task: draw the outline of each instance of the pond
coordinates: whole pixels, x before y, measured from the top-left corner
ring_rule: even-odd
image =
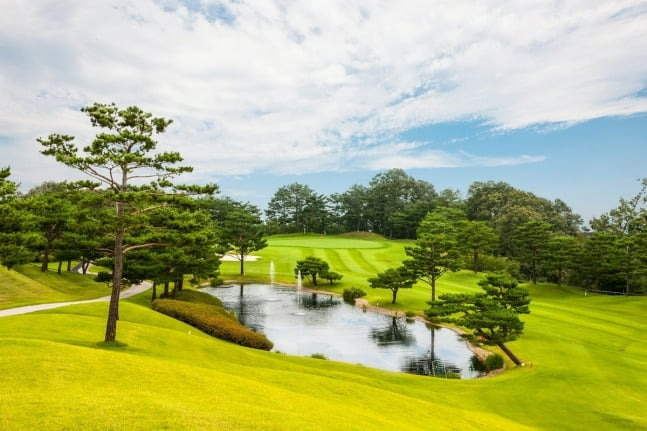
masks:
[[[298,292],[293,288],[260,284],[249,284],[201,289],[221,299],[226,308],[234,310],[242,324],[255,331],[262,332],[274,343],[274,350],[294,355],[309,356],[318,352],[330,359],[393,371],[399,371],[424,375],[445,376],[449,373],[458,373],[463,379],[477,377],[483,374],[473,368],[474,355],[468,348],[466,343],[454,332],[446,328],[434,328],[422,322],[393,317],[366,311],[345,303],[338,297],[320,293]]]

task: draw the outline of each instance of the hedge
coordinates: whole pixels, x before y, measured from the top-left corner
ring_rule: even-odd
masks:
[[[272,349],[273,343],[262,334],[254,332],[235,321],[221,314],[218,309],[219,307],[203,304],[198,304],[187,302],[168,299],[160,299],[153,302],[152,307],[153,309],[190,325],[208,334],[217,338],[244,346],[268,351]]]

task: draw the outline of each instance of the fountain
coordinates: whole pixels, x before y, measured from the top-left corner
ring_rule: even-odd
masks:
[[[274,287],[275,281],[275,268],[274,263],[272,260],[270,263],[270,283],[272,287]]]
[[[302,288],[303,290],[302,283],[302,276],[301,271],[298,271],[297,276],[297,305],[300,310],[301,306],[301,302]],[[296,315],[303,315],[306,314],[302,311],[298,310],[295,314]]]
[[[270,285],[273,289],[274,288],[275,282],[275,266],[273,261],[271,261],[270,264],[269,274],[270,276]],[[268,298],[265,300],[271,302],[278,301],[278,299],[274,297],[270,297],[272,298]]]

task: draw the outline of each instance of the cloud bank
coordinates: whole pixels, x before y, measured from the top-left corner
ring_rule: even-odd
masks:
[[[458,142],[455,152],[433,148],[433,142],[403,142],[399,134],[412,128],[447,121],[481,121],[497,132],[553,123],[566,125],[606,116],[628,115],[647,111],[647,60],[644,43],[647,38],[647,3],[643,1],[511,1],[505,2],[329,0],[324,2],[173,0],[120,0],[101,2],[58,1],[19,1],[4,5],[0,25],[0,142],[3,161],[37,179],[54,165],[37,154],[36,137],[55,132],[74,134],[82,141],[94,135],[78,108],[96,101],[138,106],[176,121],[162,145],[179,150],[197,170],[196,177],[258,173],[294,173],[360,169],[496,166],[536,162],[543,157],[518,154],[502,158],[462,153]]]

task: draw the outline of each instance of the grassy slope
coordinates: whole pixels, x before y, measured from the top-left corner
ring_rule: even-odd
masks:
[[[436,429],[475,429],[485,427],[492,429],[518,429],[518,424],[491,414],[475,406],[464,411],[452,406],[442,395],[449,385],[457,390],[468,382],[435,380],[383,372],[345,364],[306,358],[298,358],[247,349],[209,338],[184,325],[135,304],[123,303],[118,337],[128,348],[103,348],[95,342],[103,329],[106,304],[79,305],[42,313],[4,318],[0,322],[0,366],[4,370],[0,385],[0,429],[41,429],[64,428],[91,429],[247,429],[251,430],[324,429],[427,429],[432,423]]]
[[[32,264],[19,266],[15,270],[9,271],[4,267],[0,267],[0,309],[4,309],[26,305],[87,299],[108,295],[110,293],[105,284],[94,282],[91,277],[63,271],[59,276],[55,271],[55,267],[51,266],[49,272],[40,272],[40,265]]]
[[[384,372],[346,364],[254,351],[211,339],[182,324],[148,310],[145,296],[137,297],[122,305],[119,340],[128,344],[127,349],[101,348],[96,343],[103,333],[106,304],[92,304],[0,319],[0,428],[197,429],[521,429],[525,427],[545,429],[646,429],[647,372],[645,339],[647,298],[585,297],[575,290],[548,285],[532,287],[532,314],[526,317],[526,335],[510,345],[529,365],[508,371],[499,376],[475,381],[454,381]],[[310,248],[321,254],[332,248],[319,248],[313,237],[298,247],[284,244],[264,250],[266,258],[248,266],[260,278],[269,266],[267,258],[271,255],[283,280],[291,281],[290,268],[296,255],[307,254]],[[389,263],[375,253],[390,259],[401,258],[402,243],[377,242],[386,246],[334,250],[343,255],[359,252],[373,266],[384,267]],[[478,277],[467,272],[445,275],[438,291],[471,291]],[[429,290],[421,286],[400,295],[407,308],[422,309]],[[348,237],[336,245],[332,237],[325,245],[353,247],[367,244],[350,242]],[[363,275],[347,275],[346,283],[360,283]],[[356,261],[344,263],[353,267],[366,264]],[[112,411],[125,413],[112,418]]]
[[[584,297],[579,290],[549,285],[531,286],[532,314],[523,318],[527,323],[525,336],[509,345],[533,368],[511,370],[493,380],[498,383],[483,393],[478,383],[468,387],[475,389],[469,397],[482,399],[490,410],[532,425],[566,428],[565,422],[571,422],[574,429],[596,428],[602,423],[618,428],[647,427],[647,422],[639,413],[647,408],[647,363],[641,359],[647,354],[645,330],[647,330],[647,298],[623,298],[599,296]],[[330,290],[337,291],[352,285],[361,287],[368,293],[367,300],[390,308],[390,291],[369,289],[366,278],[373,275],[373,266],[381,269],[398,265],[404,257],[404,243],[371,238],[354,239],[345,237],[285,236],[269,238],[270,247],[259,252],[260,260],[248,263],[247,272],[254,279],[266,279],[270,260],[275,260],[277,279],[287,282],[293,280],[291,270],[297,258],[311,254],[327,259],[334,270],[344,274],[344,280]],[[438,283],[438,292],[461,292],[478,290],[477,283],[481,275],[466,271],[444,275]],[[429,297],[429,287],[422,282],[412,289],[400,291],[394,309],[421,311]],[[222,266],[224,278],[235,278],[235,270],[227,262]],[[337,261],[333,258],[336,254],[341,258]]]

